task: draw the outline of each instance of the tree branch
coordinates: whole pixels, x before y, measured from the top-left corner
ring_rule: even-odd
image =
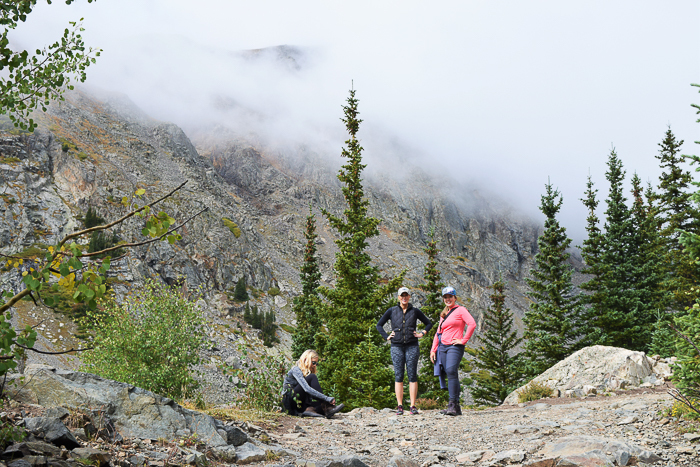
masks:
[[[120,218],[108,224],[88,228],[68,235],[59,242],[57,250],[69,240],[95,231],[101,231],[106,230],[114,226],[122,223],[129,218],[142,211],[147,207],[151,207],[169,197],[186,185],[189,180],[185,180],[184,182],[167,194],[149,204],[143,206],[126,214]]]
[[[695,349],[699,356],[700,356],[700,350],[696,345],[690,338],[686,336],[676,327],[672,324],[671,323],[667,323],[672,330],[673,330],[686,341]]]
[[[94,347],[90,347],[78,349],[73,348],[69,350],[59,352],[55,352],[41,351],[34,348],[26,347],[16,343],[13,344],[23,349],[32,351],[38,353],[48,355],[59,355],[74,352],[80,352],[94,349]]]
[[[127,243],[119,245],[95,252],[83,254],[81,257],[89,257],[98,255],[102,254],[123,248],[131,248],[148,244],[157,241],[162,240],[166,236],[176,230],[180,228],[188,222],[202,213],[208,210],[209,206],[204,208],[195,214],[191,216],[180,224],[172,228],[160,236],[155,238],[140,242]]]

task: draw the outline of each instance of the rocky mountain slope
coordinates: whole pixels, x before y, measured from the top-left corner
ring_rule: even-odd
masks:
[[[262,144],[253,145],[224,129],[214,128],[198,133],[193,141],[176,125],[152,120],[122,96],[103,95],[99,97],[73,91],[63,103],[52,104],[47,114],[36,114],[41,126],[33,135],[6,133],[0,139],[0,242],[2,253],[19,253],[31,260],[35,244],[49,244],[77,228],[90,205],[109,221],[123,211],[119,200],[145,187],[145,199],[152,200],[187,180],[187,185],[161,207],[180,221],[205,207],[209,209],[182,227],[183,239],[175,244],[157,243],[144,246],[113,262],[110,283],[119,294],[153,275],[171,284],[183,277],[191,290],[201,288],[208,316],[221,319],[209,329],[215,347],[226,346],[237,339],[225,322],[240,315],[240,304],[232,302],[230,293],[237,280],[245,275],[255,305],[276,311],[278,322],[294,327],[291,299],[300,291],[298,268],[302,259],[303,227],[310,204],[317,215],[320,238],[319,248],[324,283],[333,285],[334,233],[320,215],[320,207],[339,214],[345,207],[335,173],[341,156],[311,152],[303,148],[269,151]],[[503,202],[467,188],[460,191],[414,166],[400,177],[368,171],[365,191],[371,202],[371,214],[381,219],[381,236],[371,242],[371,253],[384,273],[391,276],[406,268],[408,287],[420,285],[426,257],[423,251],[432,224],[442,252],[439,259],[444,281],[458,289],[460,299],[478,319],[488,303],[489,287],[500,275],[509,282],[507,306],[513,309],[518,322],[527,307],[524,279],[532,265],[541,226],[513,212]],[[41,343],[48,348],[64,348],[71,335],[56,328],[43,331]],[[17,290],[21,287],[19,271],[4,271],[0,276],[1,287]],[[116,232],[123,239],[138,238],[142,226],[134,219]],[[27,303],[21,305],[20,321],[40,312]],[[413,300],[420,305],[424,293],[416,289]],[[289,335],[280,329],[283,349],[289,342]],[[272,297],[269,288],[278,287],[281,294]]]

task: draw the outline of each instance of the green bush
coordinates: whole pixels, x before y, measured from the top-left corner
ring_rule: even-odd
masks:
[[[225,366],[224,373],[231,375],[229,379],[235,376],[239,379],[238,387],[242,390],[237,399],[237,404],[240,408],[266,411],[268,412],[277,410],[281,405],[281,396],[284,377],[288,370],[287,365],[281,357],[277,356],[263,355],[257,362],[253,360],[247,346],[240,344],[238,350],[242,357],[240,370]]]
[[[273,297],[274,297],[280,294],[280,292],[281,292],[279,288],[273,286],[268,289],[268,294]]]
[[[82,370],[134,385],[177,400],[193,395],[198,386],[197,380],[192,376],[192,367],[200,362],[199,351],[206,339],[204,332],[204,320],[193,299],[186,297],[181,290],[148,280],[142,289],[124,299],[122,303],[108,302],[102,311],[87,311],[91,326],[94,330],[93,349],[82,356]]]
[[[544,398],[551,397],[553,393],[553,389],[543,383],[538,382],[533,380],[518,392],[518,402],[521,403],[538,400]]]

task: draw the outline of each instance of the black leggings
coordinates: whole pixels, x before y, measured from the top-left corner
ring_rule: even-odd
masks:
[[[295,396],[294,398],[301,403],[301,412],[305,411],[310,406],[316,408],[320,408],[325,401],[319,400],[306,393],[300,384],[296,384],[292,389]],[[310,387],[323,394],[317,375],[313,373],[311,373],[304,378]]]

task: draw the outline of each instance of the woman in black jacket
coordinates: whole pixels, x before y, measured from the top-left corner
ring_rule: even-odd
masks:
[[[432,322],[417,308],[413,307],[410,301],[410,293],[408,288],[402,287],[398,290],[399,304],[388,309],[378,322],[376,328],[385,339],[391,341],[391,353],[395,374],[395,391],[398,405],[396,411],[396,415],[403,415],[403,399],[404,389],[403,385],[404,373],[404,366],[408,371],[410,403],[411,403],[410,414],[418,414],[415,402],[418,391],[417,366],[419,355],[419,346],[418,339],[426,335],[432,326]],[[383,327],[391,319],[392,334],[387,334]],[[425,329],[417,332],[417,323],[418,319],[425,324]]]

